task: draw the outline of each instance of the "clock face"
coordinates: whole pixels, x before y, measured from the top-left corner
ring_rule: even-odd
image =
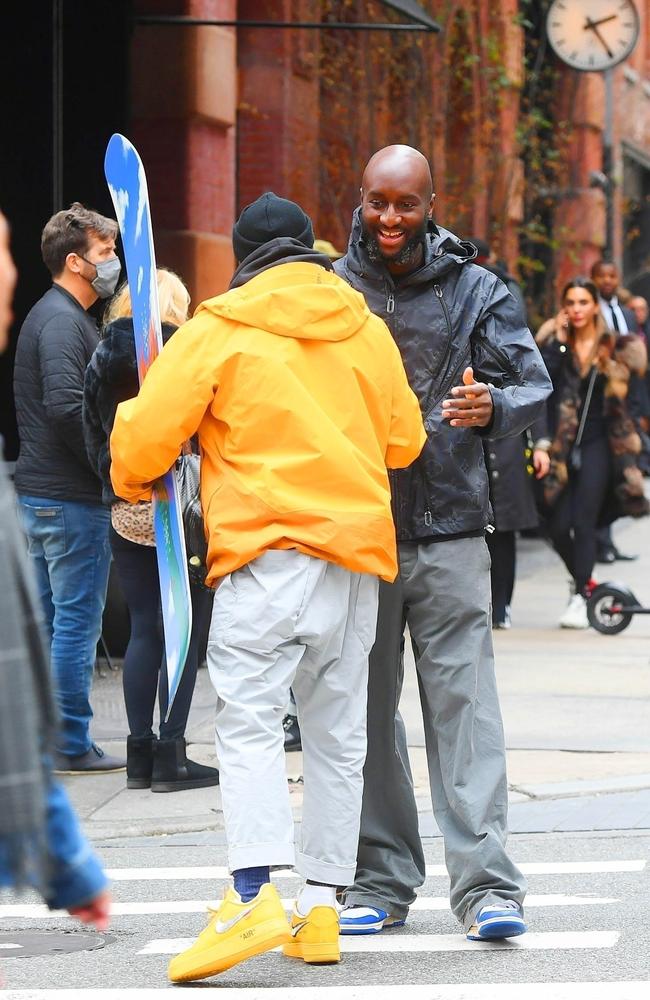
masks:
[[[634,48],[639,34],[639,16],[633,0],[554,0],[547,16],[547,35],[552,48],[562,61],[575,69],[586,71],[600,71],[610,68],[627,58]]]

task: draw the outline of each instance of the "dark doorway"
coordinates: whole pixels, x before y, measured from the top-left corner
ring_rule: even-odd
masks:
[[[25,314],[49,285],[49,277],[40,258],[40,232],[50,215],[77,199],[111,216],[113,212],[103,175],[103,154],[111,132],[128,130],[130,1],[114,0],[109,4],[89,3],[85,0],[53,0],[49,3],[4,4],[1,16],[3,49],[0,65],[0,91],[2,98],[2,149],[0,157],[0,205],[12,226],[12,250],[20,275],[14,303],[15,320],[9,349],[0,360],[0,435],[4,436],[6,459],[15,460],[18,446],[11,387],[15,341]]]

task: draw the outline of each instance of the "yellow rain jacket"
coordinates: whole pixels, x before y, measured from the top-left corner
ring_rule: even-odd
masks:
[[[426,440],[419,405],[407,382],[399,351],[383,321],[371,314],[362,296],[333,273],[314,263],[292,262],[269,267],[239,287],[202,303],[193,317],[174,334],[148,372],[138,396],[119,405],[110,442],[112,460],[111,477],[116,494],[132,502],[151,498],[151,483],[173,465],[183,442],[198,432],[201,452],[201,497],[208,541],[208,583],[213,583],[270,549],[292,549],[391,581],[397,574],[396,544],[386,468],[406,467],[417,457]]]

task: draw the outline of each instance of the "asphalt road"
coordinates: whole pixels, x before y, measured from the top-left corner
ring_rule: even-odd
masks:
[[[354,941],[339,966],[310,967],[273,953],[258,957],[217,978],[187,989],[213,988],[226,997],[360,1000],[397,998],[405,985],[407,1000],[479,1000],[521,997],[549,1000],[600,1000],[640,1000],[650,995],[650,922],[647,918],[650,889],[650,836],[641,832],[599,835],[553,834],[512,836],[511,855],[528,870],[530,902],[527,912],[530,933],[507,947],[467,944],[445,902],[449,883],[441,871],[442,849],[440,838],[427,841],[427,862],[434,866],[420,894],[419,909],[413,909],[405,928]],[[169,953],[187,946],[204,925],[204,903],[219,896],[225,881],[204,868],[225,865],[225,848],[189,838],[182,847],[172,838],[144,838],[107,844],[100,849],[104,862],[115,873],[114,890],[117,911],[103,947],[101,936],[87,936],[64,915],[47,915],[28,897],[0,905],[0,971],[5,987],[0,996],[37,1000],[55,991],[77,989],[85,998],[102,989],[101,997],[142,998],[150,991],[172,988],[165,978]],[[36,949],[56,945],[101,945],[97,949],[29,956],[37,933]],[[276,879],[283,898],[292,898],[298,883],[293,876]]]

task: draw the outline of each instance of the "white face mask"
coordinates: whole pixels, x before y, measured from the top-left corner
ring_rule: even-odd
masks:
[[[96,263],[88,260],[83,256],[82,259],[96,268],[96,276],[90,283],[92,287],[101,299],[105,299],[111,297],[114,293],[118,283],[121,270],[121,263],[117,256],[113,258]]]

